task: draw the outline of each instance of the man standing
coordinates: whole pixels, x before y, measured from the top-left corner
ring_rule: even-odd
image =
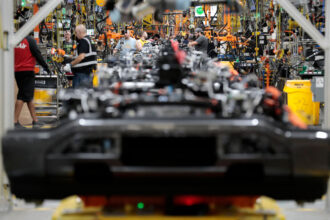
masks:
[[[140,38],[137,42],[137,50],[140,51],[142,50],[143,46],[147,43],[149,43],[148,39],[147,41],[148,36],[147,32],[144,31],[140,36]]]
[[[130,53],[131,52],[135,52],[137,48],[137,44],[136,40],[130,37],[130,30],[126,30],[124,36],[124,41],[123,39],[119,41],[115,49],[114,50],[114,54],[116,54],[119,50],[120,52],[120,56],[122,57]]]
[[[161,44],[161,39],[159,34],[155,34],[152,38],[153,41],[151,42],[155,45],[157,45]]]
[[[207,54],[208,46],[208,40],[203,34],[203,30],[200,28],[196,28],[195,33],[195,35],[197,39],[194,41],[189,43],[188,46],[195,46],[195,49],[204,53]]]
[[[73,79],[73,89],[81,86],[93,87],[92,77],[92,73],[93,69],[96,69],[97,61],[96,55],[97,55],[95,47],[92,43],[90,39],[87,35],[87,31],[85,25],[78,25],[75,30],[75,33],[78,40],[77,45],[78,57],[64,67],[64,71],[68,72],[72,72],[74,74]]]
[[[51,73],[47,64],[44,60],[39,49],[38,48],[36,42],[32,36],[28,36],[23,39],[21,43],[15,47],[14,51],[15,55],[15,77],[17,84],[18,88],[18,92],[17,99],[15,105],[15,109],[14,118],[15,128],[24,128],[19,122],[19,117],[25,101],[27,103],[30,114],[33,120],[33,127],[39,127],[43,124],[38,121],[36,114],[34,103],[33,103],[35,83],[35,75],[34,71],[36,63],[36,60],[43,67],[46,72]],[[18,26],[22,27],[24,25],[24,21]]]
[[[186,35],[185,35],[182,43],[184,44],[182,45],[188,45],[189,43],[189,35],[187,32]]]
[[[66,31],[64,35],[65,41],[63,43],[63,48],[66,54],[68,55],[72,55],[73,51],[73,43],[71,37],[71,33],[68,29],[68,31]]]

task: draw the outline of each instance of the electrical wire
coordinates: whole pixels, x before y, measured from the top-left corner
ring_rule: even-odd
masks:
[[[259,0],[257,0],[256,3],[256,29],[255,34],[256,44],[255,51],[256,57],[255,55],[256,59],[258,55],[258,49],[259,51],[258,44],[258,18],[259,4]]]

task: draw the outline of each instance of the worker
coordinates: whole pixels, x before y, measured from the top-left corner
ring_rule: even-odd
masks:
[[[194,42],[196,39],[194,35],[192,34],[193,35],[189,35],[188,42],[189,40],[188,44],[189,46],[189,43]]]
[[[160,36],[159,34],[155,34],[152,38],[153,38],[154,42],[158,42],[160,39],[161,41]]]
[[[18,88],[17,101],[16,99],[14,117],[15,128],[24,128],[19,122],[19,117],[23,107],[24,103],[26,102],[31,116],[33,121],[32,124],[34,128],[41,127],[44,123],[39,122],[35,111],[35,107],[33,101],[34,97],[35,79],[35,69],[36,61],[43,67],[46,72],[50,73],[49,67],[43,58],[39,49],[36,42],[32,36],[27,36],[16,46],[14,50],[15,76]],[[23,26],[25,22],[20,22],[19,27]]]
[[[147,41],[148,36],[147,32],[144,31],[140,36],[140,38],[137,42],[137,50],[140,51],[141,51],[145,44],[149,43],[148,39]]]
[[[160,35],[158,34],[154,34],[156,35],[152,36],[151,40],[150,38],[149,40],[153,46],[158,45],[162,44],[161,43]]]
[[[188,45],[189,43],[189,34],[186,34],[184,37],[182,44],[183,42],[183,45]]]
[[[66,31],[64,35],[64,39],[65,39],[63,43],[63,48],[66,54],[68,55],[72,55],[73,51],[73,42],[71,38],[71,33],[68,29],[68,31]]]
[[[83,86],[92,87],[92,73],[94,69],[96,69],[97,62],[96,55],[97,55],[95,47],[92,43],[90,39],[87,35],[87,31],[85,26],[80,24],[76,27],[75,32],[77,40],[77,47],[78,57],[68,64],[64,67],[64,71],[68,72],[72,72],[74,74],[73,79],[73,88],[75,88]]]
[[[113,53],[115,54],[119,52],[117,51],[120,51],[120,56],[122,57],[126,55],[131,52],[135,52],[137,48],[137,43],[135,39],[130,37],[130,30],[125,30],[124,35],[124,39],[121,39],[116,46]]]
[[[195,46],[195,49],[204,53],[207,54],[208,46],[209,41],[208,40],[203,34],[203,30],[200,28],[196,28],[195,31],[195,35],[197,39],[194,41],[189,43],[188,46]]]
[[[161,39],[160,35],[157,33],[155,34],[154,35],[152,38],[154,41],[160,41]]]

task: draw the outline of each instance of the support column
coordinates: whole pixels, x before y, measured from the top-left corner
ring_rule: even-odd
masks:
[[[325,95],[324,93],[325,100],[324,123],[323,128],[329,130],[330,128],[330,93],[330,48],[326,48],[325,51],[325,64],[324,83],[324,89]],[[325,8],[325,12],[326,24],[325,29],[326,27],[325,35],[325,37],[329,43],[330,41],[330,0],[324,0],[326,1]]]
[[[325,49],[325,62],[324,83],[324,90],[325,104],[324,117],[324,121],[323,128],[329,130],[330,128],[330,93],[330,48],[326,48],[328,49]],[[326,24],[325,28],[326,28],[325,34],[325,38],[330,42],[330,0],[325,0],[325,14]],[[328,185],[328,191],[326,197],[326,211],[330,213],[330,180],[329,178]]]
[[[0,0],[1,4],[0,5],[5,6],[0,8],[1,23],[0,38],[0,105],[0,140],[6,131],[6,130],[13,127],[14,113],[14,65],[13,48],[9,44],[9,40],[13,35],[14,28],[13,21],[13,10],[14,1],[10,0]],[[4,170],[2,156],[2,147],[0,141],[0,211],[5,211],[10,209],[10,198],[7,197],[8,193],[5,192],[3,187],[7,180]]]
[[[1,24],[2,30],[0,30],[1,37],[0,48],[0,140],[5,132],[9,129],[13,127],[14,115],[14,57],[13,48],[24,39],[25,36],[33,30],[35,26],[39,24],[42,20],[60,4],[64,0],[48,0],[38,13],[31,18],[15,35],[14,32],[14,23],[13,21],[14,5],[16,1],[8,0],[0,0],[0,8]],[[0,212],[1,208],[5,210],[8,206],[7,198],[5,196],[3,185],[6,178],[3,166],[1,140],[0,143]]]

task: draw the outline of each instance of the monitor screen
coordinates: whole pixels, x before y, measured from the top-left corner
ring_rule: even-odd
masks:
[[[204,14],[203,6],[196,6],[195,9],[195,17],[205,17],[205,12]],[[216,5],[212,5],[211,8],[211,15],[212,17],[216,15],[217,11],[217,7]]]
[[[94,29],[87,29],[87,35],[90,36],[94,35]]]

